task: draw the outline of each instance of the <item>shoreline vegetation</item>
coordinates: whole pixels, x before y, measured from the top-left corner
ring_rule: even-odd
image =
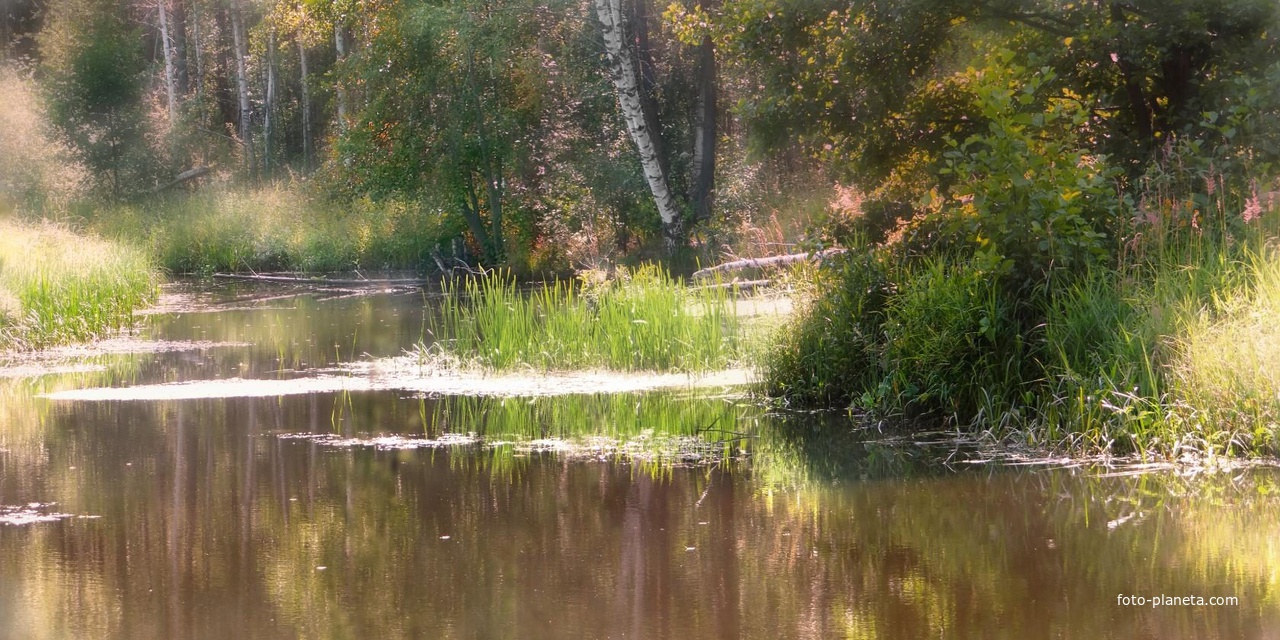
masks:
[[[142,251],[129,246],[77,232],[52,222],[29,223],[0,219],[0,350],[28,350],[68,343],[89,341],[132,326],[134,322],[133,313],[157,299],[160,275]]]
[[[1182,456],[1280,456],[1280,255],[1280,212],[1261,203],[1255,191],[1236,205],[1213,199],[1216,215],[1204,216],[1198,208],[1205,194],[1187,194],[1151,204],[1114,261],[1096,261],[1078,273],[1052,274],[1056,282],[1011,283],[1009,273],[973,255],[917,255],[892,242],[853,251],[814,277],[800,307],[763,360],[765,393],[791,406],[843,406],[870,419],[930,421],[1000,441],[1085,455],[1105,454],[1170,459]]]

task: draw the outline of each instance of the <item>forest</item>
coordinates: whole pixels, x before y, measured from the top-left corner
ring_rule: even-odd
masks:
[[[640,0],[5,0],[0,125],[0,210],[9,211],[0,282],[0,321],[13,345],[84,338],[129,312],[164,275],[506,268],[518,278],[553,278],[662,264],[678,275],[732,258],[807,253],[823,258],[778,276],[798,309],[753,351],[767,395],[786,405],[831,407],[902,420],[938,419],[1020,442],[1090,451],[1274,453],[1278,448],[1280,259],[1274,253],[1280,120],[1280,9],[1272,0],[849,0],[676,1],[668,5]],[[15,267],[30,245],[72,241],[85,233],[140,270],[116,298],[101,284],[82,287],[83,306]],[[97,261],[65,270],[111,281],[122,271]],[[67,321],[83,307],[99,320]]]

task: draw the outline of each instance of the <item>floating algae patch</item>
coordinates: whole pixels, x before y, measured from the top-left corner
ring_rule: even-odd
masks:
[[[82,344],[57,347],[29,352],[16,352],[0,355],[0,378],[25,378],[56,374],[83,373],[103,371],[109,367],[95,360],[105,356],[170,353],[200,351],[216,348],[245,347],[250,343],[236,342],[145,340],[125,336]]]
[[[495,449],[508,448],[512,455],[526,455],[538,453],[552,453],[570,460],[596,460],[604,462],[632,462],[653,463],[663,467],[715,465],[733,459],[745,459],[749,457],[749,449],[745,446],[746,436],[736,440],[710,439],[698,436],[663,435],[646,432],[633,437],[617,438],[599,436],[569,439],[547,438],[524,442],[499,442],[491,444]]]
[[[393,450],[454,448],[459,453],[498,460],[547,455],[573,460],[632,462],[657,462],[664,466],[711,463],[746,456],[763,408],[748,403],[659,392],[629,394],[601,394],[522,398],[469,396],[401,397],[392,401],[399,409],[368,412],[376,402],[389,402],[385,396],[371,395],[361,398],[345,395],[334,398],[334,408],[311,409],[313,415],[323,410],[331,420],[328,429],[319,430],[318,422],[307,432],[277,432],[280,439],[308,441],[327,447],[362,448]]]
[[[299,434],[278,434],[278,438],[286,440],[304,440],[331,447],[348,448],[361,448],[368,447],[380,450],[405,450],[473,445],[479,441],[473,434],[464,435],[458,434],[445,434],[436,439],[387,435],[363,438],[355,437],[344,437],[334,434],[297,433]]]
[[[368,379],[325,376],[310,378],[288,379],[256,379],[234,378],[133,386],[129,387],[102,387],[57,391],[40,396],[48,399],[64,401],[162,401],[216,398],[238,398],[275,397],[299,394],[373,390]]]

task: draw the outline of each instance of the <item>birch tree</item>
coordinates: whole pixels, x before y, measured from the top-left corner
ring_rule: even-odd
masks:
[[[668,246],[673,248],[684,241],[680,211],[663,167],[655,132],[650,130],[642,106],[636,71],[630,53],[624,45],[625,22],[620,0],[594,0],[601,27],[612,80],[616,90],[621,113],[639,154],[643,171],[658,210]]]
[[[247,63],[248,53],[248,46],[241,0],[232,0],[230,14],[233,38],[237,92],[239,134],[247,171],[251,174],[255,171],[255,157],[252,138],[252,104],[250,99]]]
[[[169,11],[166,0],[160,0],[157,4],[159,26],[164,65],[164,79],[166,92],[168,116],[171,126],[177,119],[178,99],[176,86],[175,55],[172,34],[169,22]]]

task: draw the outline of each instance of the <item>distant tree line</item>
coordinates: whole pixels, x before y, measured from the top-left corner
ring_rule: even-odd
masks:
[[[547,242],[546,227],[557,224],[601,236],[603,224],[621,252],[644,245],[678,248],[722,221],[724,210],[748,208],[774,190],[807,185],[814,174],[866,193],[862,214],[874,235],[929,211],[927,194],[948,191],[960,175],[946,170],[948,153],[1002,128],[990,92],[994,76],[1017,88],[1005,108],[1027,118],[1007,125],[1117,167],[1119,189],[1131,188],[1164,148],[1190,144],[1253,176],[1269,172],[1276,145],[1277,7],[1272,0],[1081,0],[853,0],[841,3],[799,0],[683,0],[667,6],[646,0],[59,0],[5,0],[1,44],[6,57],[32,64],[48,96],[49,116],[93,174],[103,197],[133,198],[152,192],[189,168],[228,167],[245,183],[306,176],[335,198],[412,198],[462,222],[468,240],[487,262],[503,262],[513,246]],[[743,177],[750,163],[766,163],[768,170]],[[1044,117],[1072,104],[1072,118]]]

